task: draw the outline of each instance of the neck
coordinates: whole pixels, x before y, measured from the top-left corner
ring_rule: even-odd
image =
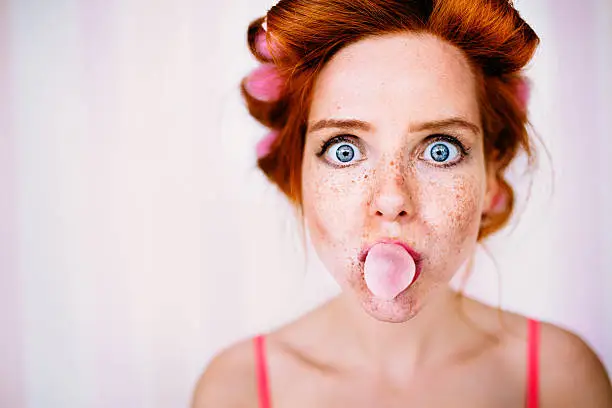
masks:
[[[343,295],[336,299],[337,305],[336,309],[339,314],[337,321],[342,321],[343,332],[352,339],[344,344],[355,346],[351,354],[370,366],[383,368],[398,365],[405,367],[416,367],[430,362],[434,356],[439,358],[447,354],[451,340],[457,338],[459,325],[463,325],[459,310],[461,298],[456,293],[446,286],[430,296],[427,304],[419,311],[418,315],[403,323],[395,323],[381,322],[366,314],[355,300]]]

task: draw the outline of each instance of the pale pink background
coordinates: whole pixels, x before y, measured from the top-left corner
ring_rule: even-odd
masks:
[[[275,326],[333,294],[336,289],[313,256],[303,253],[289,207],[255,168],[254,144],[265,132],[245,112],[236,87],[241,77],[256,65],[244,46],[246,24],[273,4],[268,0],[207,0],[3,0],[0,7],[0,406],[15,408],[140,407],[154,408],[187,406],[195,380],[213,353],[235,340]],[[609,120],[612,109],[612,7],[611,1],[523,0],[517,6],[544,40],[530,71],[535,84],[531,103],[533,124],[551,152],[556,187],[552,192],[551,163],[542,152],[541,169],[535,174],[531,197],[513,231],[507,230],[488,244],[498,265],[480,252],[470,292],[496,305],[500,283],[502,306],[568,327],[580,333],[612,369],[612,136]],[[529,179],[515,172],[520,198],[524,200]]]

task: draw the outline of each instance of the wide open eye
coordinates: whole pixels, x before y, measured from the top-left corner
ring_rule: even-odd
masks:
[[[325,143],[322,148],[320,155],[325,155],[325,160],[331,164],[338,167],[345,167],[363,159],[363,154],[357,143],[347,136],[336,136]]]
[[[428,144],[423,154],[424,159],[435,164],[446,165],[450,165],[455,164],[461,160],[463,156],[462,150],[459,144],[459,141],[454,141],[452,137],[440,136]]]

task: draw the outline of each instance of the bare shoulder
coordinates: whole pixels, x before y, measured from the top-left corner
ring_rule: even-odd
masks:
[[[239,342],[224,350],[214,357],[200,378],[195,389],[192,402],[192,408],[226,407],[231,408],[253,407],[257,406],[256,383],[254,361],[253,343],[251,339]]]
[[[549,323],[541,322],[539,326],[540,341],[539,348],[539,378],[540,400],[543,407],[552,407],[556,408],[571,407],[608,408],[612,407],[612,386],[603,364],[595,353],[583,339],[570,331]],[[528,320],[525,316],[491,307],[468,298],[466,304],[470,315],[487,332],[500,339],[502,358],[517,384],[524,386],[527,363]]]
[[[594,408],[612,407],[612,387],[609,378],[603,365],[595,353],[584,340],[574,333],[551,324],[541,323],[540,365],[540,384],[542,403],[544,407],[565,407],[586,406]]]
[[[259,398],[258,393],[255,360],[255,346],[252,338],[237,343],[226,349],[214,357],[200,378],[195,389],[191,408],[243,408],[258,407]],[[275,384],[274,388],[283,390],[295,383],[293,379],[303,365],[310,360],[308,354],[303,350],[309,350],[314,338],[318,338],[322,320],[329,305],[325,304],[306,314],[297,319],[265,334],[265,355],[267,371],[271,383]]]

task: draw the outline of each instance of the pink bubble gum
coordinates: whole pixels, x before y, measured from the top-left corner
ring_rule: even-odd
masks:
[[[271,146],[274,141],[278,136],[279,132],[274,130],[270,132],[257,143],[256,148],[256,154],[259,159],[269,154]]]
[[[376,297],[383,300],[392,300],[412,284],[416,276],[416,265],[414,260],[407,250],[400,245],[387,243],[379,243],[370,248],[366,257],[364,267],[364,278],[369,290]]]
[[[279,74],[274,64],[262,64],[249,75],[245,84],[246,91],[254,98],[265,102],[271,102],[279,99],[282,91],[283,84],[283,80]]]

